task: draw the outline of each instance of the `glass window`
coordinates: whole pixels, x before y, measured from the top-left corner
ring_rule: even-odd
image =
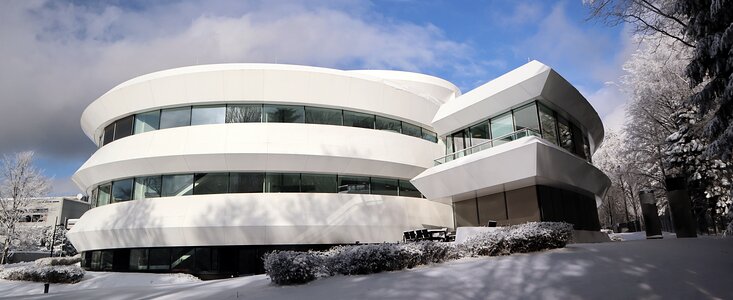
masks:
[[[371,194],[386,195],[391,195],[398,196],[398,179],[375,178],[371,178]]]
[[[200,173],[195,175],[193,195],[215,194],[228,193],[229,173]]]
[[[101,258],[100,267],[99,269],[103,271],[111,271],[113,268],[113,263],[114,259],[113,254],[115,253],[111,250],[102,250],[101,253]]]
[[[226,106],[220,105],[222,106],[193,106],[191,114],[191,125],[217,124],[221,124],[225,123],[226,110]]]
[[[170,268],[172,272],[179,272],[192,273],[194,265],[195,256],[194,255],[195,251],[194,248],[184,247],[186,248],[171,248]]]
[[[101,251],[92,251],[91,267],[92,270],[100,270],[101,256]]]
[[[379,116],[376,116],[376,118],[375,129],[382,130],[391,131],[399,133],[401,133],[402,130],[401,121]]]
[[[450,136],[446,136],[445,142],[446,148],[446,154],[449,154],[454,152],[452,136],[448,135]]]
[[[104,132],[102,145],[105,145],[113,141],[114,139],[115,122],[105,127]]]
[[[304,107],[302,106],[276,105],[264,105],[264,110],[265,122],[286,123],[303,123],[305,118]]]
[[[584,147],[583,134],[581,129],[573,123],[570,123],[571,127],[572,138],[573,138],[574,149],[573,153],[574,153],[584,159],[588,156],[585,155]]]
[[[161,195],[161,191],[162,181],[161,176],[149,176],[145,177],[139,177],[135,178],[135,182],[134,195],[133,199],[137,200],[160,197]]]
[[[111,184],[109,183],[107,184],[101,185],[99,186],[98,197],[98,206],[101,206],[106,205],[110,203],[110,196]]]
[[[417,137],[421,137],[422,133],[420,127],[403,121],[402,126],[402,133],[410,136]]]
[[[539,111],[542,133],[542,137],[547,140],[555,144],[558,144],[557,137],[557,131],[556,120],[554,116],[554,112],[545,106],[539,103]]]
[[[490,119],[491,134],[493,141],[494,146],[513,140],[513,136],[508,135],[514,131],[512,116],[511,112],[509,112],[494,118]]]
[[[185,126],[189,126],[191,123],[191,107],[183,107],[179,108],[162,109],[160,117],[160,129],[171,128]]]
[[[170,267],[170,248],[153,248],[148,250],[148,256],[149,270],[168,270]]]
[[[431,131],[424,128],[422,128],[422,138],[429,141],[436,143],[437,143],[437,135],[436,133]]]
[[[475,146],[486,142],[490,140],[488,122],[483,122],[473,126],[469,128],[469,133],[471,140],[471,144]]]
[[[115,140],[116,140],[132,135],[133,126],[134,120],[134,116],[128,116],[117,121],[115,127],[115,136],[114,134]]]
[[[342,125],[342,111],[337,109],[316,108],[312,107],[305,107],[305,123],[316,124],[338,125]]]
[[[247,105],[228,105],[226,115],[226,123],[239,123],[258,122],[262,122],[262,104],[249,104]]]
[[[265,192],[275,193],[282,192],[300,192],[300,173],[267,173],[265,177]]]
[[[218,271],[218,252],[216,248],[205,248],[201,247],[195,249],[195,266],[196,272],[203,273],[209,273],[213,272]]]
[[[128,179],[120,180],[112,182],[112,201],[114,202],[127,201],[132,199],[133,178]]]
[[[422,196],[421,194],[409,181],[405,180],[399,180],[399,196],[412,197],[418,197],[418,198]]]
[[[337,177],[336,175],[314,174],[302,174],[301,179],[301,192],[322,193],[338,193],[338,188]]]
[[[98,188],[93,188],[95,189],[92,189],[90,200],[90,204],[92,208],[97,207],[98,205],[97,198],[98,200]]]
[[[148,270],[148,253],[147,249],[131,249],[130,251],[129,266],[129,270],[131,271]]]
[[[540,132],[539,120],[538,119],[537,107],[535,103],[532,103],[528,105],[517,109],[513,111],[514,119],[514,123],[517,130],[528,129],[538,133]],[[522,134],[518,136],[521,137],[530,134]]]
[[[137,114],[135,116],[134,134],[138,134],[140,133],[147,132],[159,129],[160,117],[160,110],[153,111]]]
[[[560,146],[569,151],[574,153],[574,148],[571,129],[568,120],[558,115],[558,130],[559,136]]]
[[[192,194],[194,177],[193,174],[186,174],[182,175],[168,175],[162,176],[162,197],[179,196]]]
[[[263,185],[265,174],[263,173],[230,173],[230,180],[229,191],[232,193],[263,193]]]
[[[374,129],[375,115],[355,112],[349,111],[344,111],[344,126],[358,127],[363,128],[369,128]]]
[[[370,182],[369,177],[355,176],[338,176],[339,185],[338,189],[339,193],[365,194],[369,194],[370,186]]]
[[[583,138],[584,150],[585,156],[588,161],[588,162],[592,163],[591,158],[589,141],[586,134],[583,134]]]

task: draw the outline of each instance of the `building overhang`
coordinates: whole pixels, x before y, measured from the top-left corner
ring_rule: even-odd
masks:
[[[547,185],[590,193],[598,197],[603,196],[611,183],[609,178],[601,171],[586,161],[543,139],[535,137],[526,137],[447,162],[430,168],[410,180],[428,199],[437,198],[451,198],[453,202],[533,185]]]

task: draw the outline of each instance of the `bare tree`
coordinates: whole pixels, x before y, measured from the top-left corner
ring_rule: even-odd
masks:
[[[32,198],[43,196],[48,192],[50,186],[49,181],[33,164],[33,153],[32,151],[17,153],[10,156],[4,156],[0,169],[0,224],[5,232],[4,244],[2,254],[0,257],[0,264],[6,263],[13,242],[17,237],[16,225],[26,213],[29,205]]]

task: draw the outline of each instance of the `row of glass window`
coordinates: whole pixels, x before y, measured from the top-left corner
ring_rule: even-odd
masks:
[[[590,148],[586,133],[578,126],[558,114],[553,110],[535,100],[534,102],[471,126],[461,129],[446,136],[446,154],[452,153],[493,140],[493,146],[510,141],[518,136],[510,134],[516,131],[527,129],[541,134],[543,138],[581,157],[590,161]]]
[[[197,173],[192,174],[158,175],[123,179],[100,185],[92,191],[92,206],[100,206],[112,203],[150,198],[195,195],[231,193],[342,193],[387,195],[413,197],[422,197],[419,191],[407,180],[403,180],[375,177],[326,174],[292,173]]]
[[[105,145],[115,140],[135,134],[161,129],[195,125],[233,123],[265,122],[270,123],[303,123],[348,126],[390,131],[420,138],[437,143],[437,135],[432,131],[410,123],[376,115],[345,110],[304,106],[260,104],[230,104],[225,105],[188,106],[149,111],[133,115],[120,119],[105,127],[100,145]]]

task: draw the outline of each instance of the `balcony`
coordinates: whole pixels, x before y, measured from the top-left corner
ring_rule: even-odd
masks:
[[[434,160],[434,165],[438,165],[475,153],[524,137],[532,136],[541,137],[540,133],[534,130],[528,128],[524,128],[498,137],[464,149],[456,151]]]

